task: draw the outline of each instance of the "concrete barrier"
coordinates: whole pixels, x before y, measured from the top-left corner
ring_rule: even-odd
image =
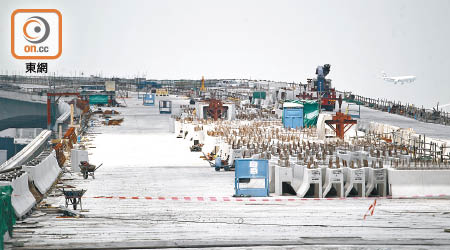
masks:
[[[12,204],[14,208],[16,216],[20,218],[27,214],[36,204],[36,200],[30,191],[28,181],[29,178],[26,172],[19,177],[12,181],[11,184],[13,191],[11,198]]]
[[[242,158],[242,150],[240,149],[231,149],[230,152],[230,156],[229,163],[230,165],[234,165],[235,158],[236,159]]]
[[[45,194],[56,180],[60,174],[61,170],[57,162],[54,150],[50,155],[49,155],[36,166],[25,166],[23,169],[29,173],[31,178],[34,182],[34,184],[41,194]]]
[[[344,161],[346,162],[347,166],[349,166],[353,156],[351,156],[353,155],[347,152],[338,151],[336,154],[340,161],[340,163],[343,167],[344,165]]]
[[[354,160],[358,160],[362,163],[364,160],[368,160],[369,154],[369,152],[365,151],[355,151],[357,152],[352,152],[352,159]]]
[[[51,131],[49,130],[43,130],[38,136],[18,153],[12,157],[7,161],[0,165],[0,169],[1,171],[11,169],[19,166],[23,164],[28,161],[30,157],[34,155],[39,148],[47,142],[51,135]]]
[[[288,182],[286,183],[292,184],[293,175],[292,174],[292,168],[288,167],[284,167],[276,166],[274,167],[275,175],[275,194],[280,196],[283,194],[282,185],[283,182]]]
[[[386,169],[381,168],[377,169],[375,169],[370,167],[368,168],[364,168],[365,172],[366,177],[367,175],[366,192],[366,197],[369,197],[374,189],[378,191],[380,196],[386,196],[387,194],[387,182]]]
[[[326,197],[333,186],[337,192],[338,197],[343,198],[344,196],[344,182],[343,171],[341,168],[337,169],[327,168],[323,168],[325,175],[323,189],[323,193],[322,197]]]
[[[71,152],[71,165],[72,171],[76,172],[80,172],[80,170],[79,166],[81,161],[89,161],[88,154],[88,152],[84,150],[72,149]]]
[[[365,197],[366,193],[365,185],[365,172],[363,168],[354,169],[346,167],[342,169],[344,170],[344,176],[346,181],[344,189],[345,189],[345,194],[343,196],[348,197],[352,189],[355,189],[358,193],[358,197]]]
[[[389,181],[389,192],[391,196],[396,198],[401,197],[428,196],[433,195],[450,196],[450,170],[404,170],[388,169]]]
[[[322,174],[321,169],[315,168],[317,169],[312,169],[304,168],[304,175],[303,182],[298,190],[296,190],[297,196],[303,198],[308,192],[312,187],[314,190],[314,197],[317,198],[322,198]]]
[[[294,164],[292,166],[292,181],[291,185],[294,190],[298,190],[303,182],[304,174],[305,165]]]
[[[273,157],[273,158],[269,160],[269,193],[274,193],[275,191],[275,167],[278,161],[278,157]]]

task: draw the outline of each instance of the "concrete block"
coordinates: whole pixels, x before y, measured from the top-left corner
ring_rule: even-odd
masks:
[[[365,170],[362,168],[354,169],[346,167],[342,169],[344,170],[345,183],[345,192],[344,196],[347,198],[353,188],[358,192],[358,197],[365,197],[366,193],[366,187],[365,189],[366,184],[365,177]]]
[[[275,191],[275,168],[277,161],[273,160],[269,160],[269,193],[274,193]]]
[[[366,197],[369,197],[373,190],[376,188],[379,192],[381,196],[386,196],[387,194],[387,180],[386,169],[381,168],[377,168],[375,169],[370,167],[368,168],[364,168],[365,170],[365,175],[367,176],[366,189]]]
[[[71,165],[72,171],[76,172],[80,172],[80,170],[79,165],[81,161],[89,161],[88,154],[88,152],[84,150],[72,149],[71,152]]]
[[[317,198],[322,198],[322,174],[321,169],[312,169],[304,168],[304,174],[303,181],[300,187],[296,192],[298,197],[304,197],[311,188],[315,189],[314,190],[314,197]]]
[[[292,186],[294,190],[298,190],[303,182],[304,174],[305,165],[294,164],[292,166],[292,170],[293,176],[291,186]]]
[[[274,167],[275,175],[275,194],[277,195],[281,195],[283,194],[282,189],[282,183],[285,182],[289,183],[290,185],[292,182],[293,177],[292,174],[292,168],[288,167],[284,167],[276,166]]]
[[[401,197],[424,196],[450,196],[450,170],[446,169],[438,170],[398,170],[390,168],[388,169],[389,183],[389,192],[392,197]]]
[[[56,180],[61,170],[58,164],[55,155],[54,151],[36,166],[25,166],[24,169],[29,174],[35,185],[41,194],[45,194]]]
[[[12,205],[14,209],[16,217],[20,218],[27,214],[36,204],[36,200],[29,190],[29,186],[28,181],[29,180],[28,173],[23,173],[21,176],[15,179],[11,182],[0,182],[0,186],[5,185],[10,185],[13,189],[12,193],[11,198]]]
[[[30,191],[28,182],[29,178],[26,172],[19,177],[13,181],[12,180],[11,186],[13,187],[13,191],[11,199],[12,200],[12,204],[14,208],[16,216],[20,218],[26,214],[36,205],[36,201],[34,197]]]
[[[322,197],[326,197],[329,192],[333,186],[336,190],[338,195],[338,197],[344,198],[344,184],[343,169],[339,168],[334,169],[332,168],[326,168],[325,171],[325,181],[323,187],[323,193]]]
[[[345,152],[340,152],[338,151],[336,155],[337,155],[337,156],[340,160],[341,165],[342,167],[345,160],[347,163],[347,165],[348,167],[352,158],[352,155],[346,152],[344,153]]]

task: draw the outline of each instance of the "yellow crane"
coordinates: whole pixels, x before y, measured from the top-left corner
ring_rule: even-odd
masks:
[[[200,91],[205,91],[206,90],[205,87],[205,83],[204,76],[202,76],[201,86]]]

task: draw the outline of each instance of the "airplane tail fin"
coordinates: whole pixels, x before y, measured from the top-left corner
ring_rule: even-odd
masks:
[[[387,77],[387,74],[383,71],[381,71],[381,76],[383,77]]]

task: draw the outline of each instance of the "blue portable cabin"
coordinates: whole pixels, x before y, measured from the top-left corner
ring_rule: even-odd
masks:
[[[303,116],[304,112],[304,106],[303,105],[299,103],[289,102],[285,102],[283,105],[283,124],[284,128],[292,128],[296,129],[303,128],[304,126]]]
[[[171,114],[172,112],[172,101],[166,100],[160,100],[159,103],[159,110],[160,114]]]
[[[267,197],[269,196],[269,171],[268,160],[256,159],[235,159],[235,196]],[[248,185],[252,179],[258,180],[257,185],[253,186]],[[247,184],[247,187],[244,185]]]
[[[156,96],[155,94],[147,94],[149,93],[145,94],[145,95],[143,99],[143,105],[146,106],[155,106],[155,102]]]

